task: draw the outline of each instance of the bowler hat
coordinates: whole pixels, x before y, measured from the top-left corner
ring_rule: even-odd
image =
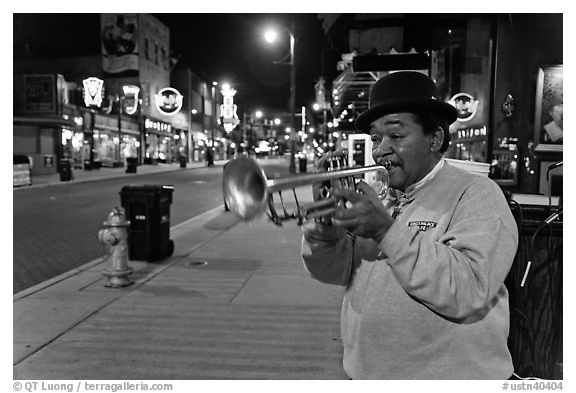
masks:
[[[355,122],[356,128],[365,133],[369,133],[372,121],[388,114],[406,112],[431,112],[439,115],[451,124],[458,118],[457,110],[451,105],[442,101],[439,97],[436,85],[430,78],[420,72],[410,71],[403,71],[389,74],[378,80],[373,86],[370,93],[369,109],[360,114]]]

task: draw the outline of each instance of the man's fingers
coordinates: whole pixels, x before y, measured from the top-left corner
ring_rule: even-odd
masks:
[[[333,188],[331,192],[333,197],[339,198],[343,198],[353,203],[358,201],[362,199],[362,195],[357,192],[353,190],[342,188]]]
[[[334,226],[346,228],[350,229],[351,228],[355,228],[358,224],[358,220],[356,217],[350,218],[340,218],[332,217],[331,221]]]
[[[364,181],[360,181],[357,185],[356,187],[358,191],[367,196],[373,198],[377,198],[378,200],[378,195],[374,189]]]
[[[343,150],[339,149],[335,151],[330,151],[320,158],[317,165],[317,169],[320,171],[324,171],[327,169],[328,165],[327,163],[329,159],[336,157],[342,157],[346,154]]]

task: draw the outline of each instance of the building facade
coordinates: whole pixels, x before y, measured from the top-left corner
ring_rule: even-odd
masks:
[[[369,92],[373,83],[385,74],[401,70],[413,70],[423,72],[436,81],[444,100],[453,103],[459,111],[459,118],[451,128],[452,143],[446,157],[491,164],[490,176],[502,186],[514,192],[546,194],[545,179],[549,165],[562,159],[562,144],[558,141],[552,142],[542,130],[542,124],[552,121],[547,108],[562,103],[563,19],[561,14],[319,14],[331,47],[340,54],[340,61],[335,65],[339,73],[332,82],[332,115],[339,123],[339,128],[346,132],[354,132],[353,119],[368,107]],[[553,90],[542,96],[543,84],[549,80],[554,83]]]
[[[58,172],[61,159],[72,160],[74,168],[90,170],[103,166],[125,166],[127,159],[136,159],[139,164],[155,164],[159,162],[174,162],[184,157],[188,160],[203,160],[205,156],[198,152],[199,133],[206,135],[214,122],[211,107],[214,101],[209,94],[199,95],[198,90],[209,91],[205,83],[194,77],[194,83],[183,82],[176,72],[172,80],[175,61],[170,56],[170,30],[151,14],[103,14],[92,16],[99,19],[99,29],[86,32],[100,41],[100,52],[76,57],[38,57],[30,53],[14,56],[14,111],[13,154],[31,157],[33,176]],[[97,78],[101,86],[84,84],[90,78]],[[197,106],[200,110],[201,119],[191,113]],[[87,95],[93,100],[89,103],[85,100]]]

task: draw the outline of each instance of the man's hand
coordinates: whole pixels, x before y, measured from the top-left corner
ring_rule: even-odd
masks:
[[[317,182],[312,185],[313,193],[313,200],[318,201],[327,198],[330,194],[335,182],[328,180],[327,181]],[[318,172],[327,172],[330,166],[330,160],[335,159],[342,159],[345,155],[344,151],[340,150],[330,151],[320,158],[316,168]],[[332,212],[327,215],[320,217],[315,220],[317,224],[327,226],[332,226],[331,221]],[[346,233],[341,229],[339,229],[338,233]]]
[[[346,208],[341,206],[337,208],[332,218],[332,222],[334,226],[345,229],[353,234],[361,237],[374,239],[379,244],[382,239],[394,221],[394,220],[388,213],[374,190],[366,182],[362,181],[357,185],[358,193],[352,190],[340,188],[336,188],[332,190],[332,195],[337,198],[342,198],[347,201],[352,205]]]

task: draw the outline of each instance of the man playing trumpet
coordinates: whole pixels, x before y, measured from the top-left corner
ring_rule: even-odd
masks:
[[[306,267],[313,277],[323,282],[346,286],[341,315],[341,331],[344,349],[343,367],[351,379],[506,379],[513,375],[513,366],[507,343],[509,324],[508,292],[503,284],[515,256],[518,242],[517,226],[502,192],[494,181],[451,166],[441,158],[449,145],[449,125],[458,118],[455,108],[439,99],[434,82],[423,74],[415,72],[396,72],[381,78],[371,89],[369,109],[357,117],[356,128],[372,137],[374,162],[388,168],[390,192],[382,202],[371,187],[361,181],[357,191],[335,188],[331,191],[333,196],[347,201],[347,207],[340,207],[331,215],[328,226],[321,220],[311,220],[303,225],[302,257]]]

